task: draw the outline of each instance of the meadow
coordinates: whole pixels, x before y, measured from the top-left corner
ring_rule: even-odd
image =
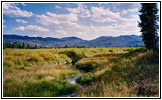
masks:
[[[47,49],[4,49],[3,52],[3,96],[6,97],[50,97],[71,96],[71,94],[75,94],[72,96],[83,97],[138,97],[142,96],[151,97],[159,97],[159,51],[148,50],[143,47],[136,48],[132,47],[124,47],[122,48],[61,48],[53,49],[55,48]],[[75,77],[76,84],[69,82],[69,79]],[[82,73],[77,77],[78,73]]]

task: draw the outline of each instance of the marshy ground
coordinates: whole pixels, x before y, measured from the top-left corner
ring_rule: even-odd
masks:
[[[57,97],[75,96],[82,97],[137,97],[141,96],[152,97],[159,97],[159,52],[157,51],[148,50],[144,48],[61,48],[59,49],[4,49],[3,52],[3,96],[6,97]]]

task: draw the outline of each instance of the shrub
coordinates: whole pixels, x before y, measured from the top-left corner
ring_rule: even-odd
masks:
[[[3,83],[6,84],[11,83],[17,81],[13,78],[7,78],[5,79],[4,79]]]
[[[48,61],[53,60],[59,57],[58,56],[57,54],[53,55],[52,53],[48,52],[42,52],[42,54],[41,52],[39,56],[41,56],[44,60]]]
[[[77,52],[71,51],[66,51],[64,52],[60,52],[64,54],[65,54],[70,58],[72,59],[72,64],[74,64],[78,61],[83,58],[83,56],[79,54],[75,53]]]
[[[111,69],[111,71],[116,72],[121,72],[122,70],[122,69],[120,65],[114,65]]]
[[[77,64],[76,67],[77,68],[86,72],[90,72],[96,69],[97,65],[97,64],[89,62],[87,63],[81,64]]]
[[[76,82],[82,84],[89,84],[95,80],[95,78],[93,74],[91,73],[85,73],[83,74],[79,77],[77,78]]]
[[[28,59],[29,62],[33,62],[31,61],[36,62],[42,61],[41,57],[36,56],[32,56]]]
[[[114,51],[110,49],[109,52],[113,52]]]
[[[28,58],[23,62],[24,64],[24,66],[32,65],[37,64],[43,61],[42,57],[36,56],[32,56]]]
[[[102,80],[104,82],[112,82],[119,81],[119,77],[120,77],[117,73],[109,70],[105,71],[104,73],[97,77],[99,79],[97,80]]]
[[[129,58],[130,57],[134,56],[138,53],[140,52],[144,52],[148,50],[147,49],[143,47],[133,50],[131,50],[127,53],[123,54],[121,57]]]

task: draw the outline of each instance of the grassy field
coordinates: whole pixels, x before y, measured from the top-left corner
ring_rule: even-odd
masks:
[[[72,93],[76,93],[76,96],[87,97],[127,97],[148,96],[159,97],[159,55],[158,51],[154,51],[143,48],[61,48],[59,49],[4,49],[3,52],[3,96],[6,97],[53,97],[71,94]],[[82,74],[76,80],[77,84],[71,84],[68,80],[72,77],[76,75],[81,72]]]

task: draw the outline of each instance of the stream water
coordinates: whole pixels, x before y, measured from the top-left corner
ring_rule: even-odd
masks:
[[[82,72],[77,73],[79,74],[74,75],[68,79],[68,82],[71,84],[76,84],[76,79],[82,75]],[[60,97],[76,97],[77,96],[76,92],[73,92],[73,93],[65,95],[61,95]],[[71,64],[67,64],[66,67],[67,68],[76,68],[76,66],[74,65],[72,66]]]
[[[68,79],[68,82],[72,84],[76,84],[76,79],[82,75],[82,72],[77,73],[79,74],[74,75]],[[76,70],[76,66],[74,64],[73,66],[69,64],[68,65],[67,63],[66,68],[75,68]]]
[[[68,82],[72,84],[76,84],[76,79],[81,76],[82,73],[80,71],[78,74],[74,75],[74,76],[69,78],[68,81]]]

